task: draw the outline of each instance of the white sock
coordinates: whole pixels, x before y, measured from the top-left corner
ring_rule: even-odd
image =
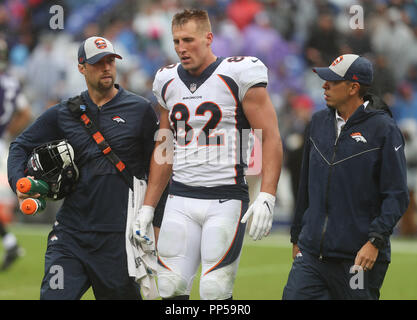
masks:
[[[10,233],[7,233],[3,238],[3,245],[5,250],[8,250],[15,246],[17,244],[17,240],[14,234]]]

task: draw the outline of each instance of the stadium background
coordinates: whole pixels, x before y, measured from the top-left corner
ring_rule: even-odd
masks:
[[[170,23],[174,13],[186,7],[204,8],[209,11],[214,35],[213,51],[218,56],[250,55],[259,57],[269,68],[269,82],[268,89],[277,113],[284,146],[284,166],[278,189],[273,235],[258,243],[246,239],[234,295],[238,299],[279,299],[291,265],[291,246],[289,242],[288,229],[291,222],[298,170],[301,157],[303,131],[313,112],[325,107],[323,97],[322,82],[311,70],[311,66],[328,66],[339,54],[352,53],[366,56],[373,62],[375,69],[373,91],[385,98],[407,139],[406,154],[409,167],[408,176],[410,191],[417,187],[417,0],[262,0],[205,0],[201,1],[179,0],[140,1],[136,0],[5,0],[0,3],[0,35],[9,43],[9,72],[20,79],[35,118],[48,107],[85,89],[85,83],[77,68],[77,49],[82,40],[93,35],[101,35],[112,41],[116,49],[124,58],[118,62],[118,82],[127,89],[148,98],[156,105],[151,89],[155,72],[162,66],[178,61],[172,45]],[[48,230],[54,219],[55,210],[59,203],[49,203],[47,211],[34,217],[25,217],[16,210],[2,210],[0,216],[16,234],[26,253],[9,271],[0,274],[0,299],[37,299],[43,270],[43,258]],[[417,299],[417,276],[413,272],[417,266],[416,225],[415,208],[410,208],[408,216],[394,229],[393,260],[382,290],[382,299]],[[360,5],[364,13],[364,29],[350,29],[350,22],[354,14],[348,12],[352,5]],[[49,24],[54,14],[49,12],[52,5],[61,5],[64,13],[64,28],[52,30]],[[0,199],[8,198],[3,172],[0,189]],[[1,154],[0,160],[5,161],[7,155]],[[198,291],[194,290],[193,298],[198,298]],[[14,137],[5,137],[7,144]]]

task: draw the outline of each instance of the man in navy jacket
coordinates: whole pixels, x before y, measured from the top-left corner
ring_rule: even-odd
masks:
[[[291,235],[294,261],[282,299],[377,299],[390,261],[390,236],[397,222],[405,211],[409,202],[406,179],[406,164],[404,154],[404,139],[396,125],[387,106],[379,99],[366,93],[372,81],[372,64],[365,58],[350,53],[337,58],[328,68],[316,68],[312,69],[325,81],[323,86],[327,109],[315,113],[307,130],[300,183]]]
[[[91,285],[97,299],[140,299],[139,287],[128,274],[125,245],[125,234],[129,188],[112,163],[104,156],[96,143],[84,127],[79,118],[74,117],[67,106],[67,101],[63,101],[47,110],[25,131],[11,144],[8,162],[8,173],[10,185],[16,193],[16,181],[25,175],[24,171],[30,154],[34,147],[54,140],[67,139],[73,148],[80,177],[74,192],[66,196],[63,205],[59,210],[56,217],[57,221],[48,237],[48,246],[45,258],[45,273],[41,289],[41,299],[79,299]],[[85,78],[88,90],[81,93],[91,118],[119,158],[125,163],[131,174],[142,179],[146,178],[154,145],[154,135],[158,127],[158,119],[149,101],[126,90],[114,83],[116,75],[115,57],[121,59],[107,39],[100,37],[91,37],[83,42],[78,53],[78,69]],[[57,270],[63,270],[63,286],[52,285],[57,275]],[[17,191],[19,202],[26,196]]]

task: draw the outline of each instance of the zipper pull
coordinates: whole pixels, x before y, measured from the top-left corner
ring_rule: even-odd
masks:
[[[342,133],[343,129],[344,131],[345,125],[345,124],[341,126],[340,131],[340,133],[339,131],[335,141],[334,145],[335,147],[337,143],[339,138]]]

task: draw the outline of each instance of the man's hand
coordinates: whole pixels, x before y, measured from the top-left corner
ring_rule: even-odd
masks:
[[[35,198],[35,199],[40,197],[41,195],[39,193],[33,194],[27,194],[20,192],[16,187],[16,193],[19,205],[19,209],[20,208],[23,201],[28,198]],[[35,179],[33,176],[27,176],[28,178]]]
[[[355,266],[359,266],[363,268],[364,271],[371,270],[377,258],[379,251],[370,241],[366,242],[364,246],[359,250],[355,259]]]
[[[297,244],[293,244],[292,257],[294,260],[297,256],[297,254],[301,254],[301,252]]]
[[[148,245],[152,244],[152,243],[149,237],[150,231],[150,226],[153,220],[155,208],[151,206],[144,205],[140,209],[136,219],[133,226],[133,237],[138,241],[142,243],[147,243]]]
[[[249,235],[255,240],[259,240],[263,237],[268,235],[271,229],[272,225],[273,215],[275,203],[275,197],[271,194],[264,192],[260,192],[258,196],[253,203],[248,209],[240,222],[245,223],[250,217],[253,213],[253,218],[251,224]]]
[[[17,197],[19,205],[20,208],[21,206],[21,205],[24,200],[28,198],[35,198],[35,199],[40,197],[41,195],[39,193],[30,195],[28,194],[23,193],[18,190],[16,190]]]

